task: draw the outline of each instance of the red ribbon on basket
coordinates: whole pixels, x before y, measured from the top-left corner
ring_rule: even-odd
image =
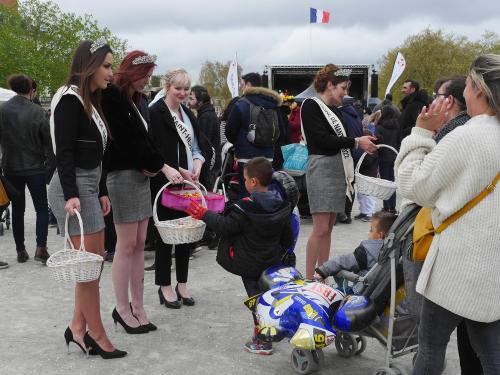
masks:
[[[204,207],[198,203],[194,201],[192,201],[189,206],[186,212],[193,218],[198,220],[202,220],[203,217],[208,210],[208,209]]]

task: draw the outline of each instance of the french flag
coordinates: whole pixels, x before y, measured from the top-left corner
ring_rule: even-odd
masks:
[[[330,16],[330,12],[326,11],[320,9],[310,8],[310,23],[329,23]]]

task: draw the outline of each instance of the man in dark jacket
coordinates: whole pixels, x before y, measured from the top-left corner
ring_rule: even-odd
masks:
[[[401,133],[401,140],[411,133],[411,129],[415,126],[417,118],[423,106],[428,105],[429,101],[428,94],[424,91],[420,90],[419,84],[416,80],[405,79],[401,92],[405,95],[401,102],[402,106],[401,116],[399,118]]]
[[[215,152],[215,158],[212,163],[206,163],[206,167],[208,170],[208,184],[207,188],[211,189],[214,185],[217,174],[221,166],[221,157],[220,132],[219,121],[213,105],[211,103],[211,98],[206,87],[196,85],[191,88],[191,92],[189,98],[189,107],[197,111],[197,118],[200,130],[210,142]]]
[[[8,80],[10,88],[18,94],[12,98],[0,108],[0,146],[2,150],[2,168],[6,177],[20,194],[12,203],[12,224],[17,253],[17,261],[22,263],[29,259],[24,242],[25,187],[28,186],[36,212],[36,240],[37,244],[34,259],[45,263],[49,256],[46,248],[48,229],[48,206],[46,184],[47,168],[54,163],[49,123],[43,109],[39,106],[31,102],[33,91],[31,78],[22,74],[10,76]]]
[[[244,186],[243,173],[243,168],[245,163],[252,158],[260,156],[264,157],[270,161],[277,161],[272,165],[277,169],[281,168],[282,159],[280,146],[286,144],[286,129],[279,111],[282,100],[279,94],[272,90],[262,87],[262,83],[261,76],[257,73],[249,73],[241,77],[244,88],[244,92],[243,97],[236,102],[229,116],[225,130],[227,139],[235,146],[235,155],[238,160],[238,171],[240,187],[240,197],[244,197],[249,195]],[[279,136],[272,147],[259,147],[248,140],[247,136],[249,132],[250,118],[250,106],[249,101],[254,105],[262,108],[275,110],[279,127]]]
[[[241,276],[248,296],[251,297],[263,292],[259,287],[258,282],[259,277],[266,268],[278,264],[284,254],[293,244],[293,234],[290,219],[291,212],[289,203],[284,201],[278,192],[267,190],[272,178],[272,165],[265,157],[257,157],[247,162],[244,167],[244,174],[246,189],[251,193],[250,197],[241,199],[233,205],[222,215],[209,211],[195,202],[187,212],[193,217],[204,221],[208,228],[221,235],[217,257],[217,262],[229,272]],[[255,330],[253,340],[245,344],[245,350],[252,353],[261,354],[272,354],[272,343],[263,342],[257,339],[258,329],[258,321],[254,314]]]

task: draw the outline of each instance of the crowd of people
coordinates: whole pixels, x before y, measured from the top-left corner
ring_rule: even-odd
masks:
[[[166,184],[177,185],[187,181],[213,188],[222,166],[222,146],[230,141],[234,148],[234,171],[239,188],[238,197],[222,216],[194,203],[186,212],[158,206],[158,216],[161,221],[190,216],[207,223],[207,232],[219,239],[217,261],[226,270],[240,276],[249,297],[261,292],[257,279],[266,268],[277,263],[294,241],[289,219],[292,206],[269,187],[273,171],[284,166],[280,147],[289,143],[304,143],[309,151],[303,178],[313,228],[306,246],[305,278],[322,281],[342,270],[365,271],[373,265],[399,209],[395,194],[383,202],[382,211],[378,212],[376,198],[354,192],[356,164],[362,174],[397,182],[402,207],[412,202],[431,209],[434,228],[472,201],[487,185],[493,193],[434,238],[415,289],[424,297],[419,319],[419,347],[413,374],[441,374],[446,350],[451,333],[458,326],[458,344],[463,374],[496,374],[500,372],[500,306],[493,297],[500,286],[495,270],[500,261],[498,252],[500,195],[494,189],[500,168],[497,150],[500,139],[500,55],[481,55],[474,60],[467,76],[452,75],[436,79],[433,99],[413,79],[403,81],[401,109],[394,104],[390,93],[378,106],[360,111],[348,95],[351,71],[329,64],[318,71],[313,83],[317,95],[302,101],[286,101],[275,91],[262,87],[261,75],[252,72],[242,76],[243,96],[232,100],[219,120],[206,87],[192,85],[186,69],[172,69],[164,76],[164,86],[152,101],[143,94],[156,66],[156,57],[138,49],[127,54],[113,73],[113,51],[104,40],[81,42],[75,53],[68,80],[53,96],[50,119],[39,105],[32,102],[35,85],[31,77],[20,73],[9,77],[8,86],[18,94],[0,107],[0,141],[3,175],[20,194],[12,202],[12,223],[18,263],[29,260],[24,238],[25,186],[29,189],[36,212],[36,247],[33,259],[44,263],[48,260],[47,237],[50,207],[62,235],[67,235],[77,248],[80,244],[80,229],[73,215],[77,210],[82,217],[85,249],[105,257],[106,216],[111,215],[116,238],[111,276],[116,299],[111,318],[129,334],[145,334],[158,329],[149,319],[144,304],[144,249],[147,241],[155,250],[154,271],[160,305],[173,309],[196,305],[188,287],[189,260],[196,244],[175,245],[165,244],[151,222],[153,200]],[[107,358],[120,358],[128,353],[115,347],[105,332],[100,311],[99,280],[76,284],[73,316],[64,334],[66,343],[75,342],[84,352]],[[332,233],[336,222],[350,224],[354,199],[359,201],[360,213],[353,218],[372,222],[369,237],[351,254],[330,258],[331,249],[336,247]],[[272,344],[257,339],[257,328],[244,350],[260,354],[272,354]],[[176,285],[172,286],[171,269],[174,254]],[[400,152],[381,148],[382,143]],[[71,219],[65,233],[66,215]]]

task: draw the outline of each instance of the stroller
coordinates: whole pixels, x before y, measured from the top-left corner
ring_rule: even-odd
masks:
[[[0,236],[4,236],[4,225],[5,229],[9,229],[11,224],[10,211],[9,207],[10,205],[10,200],[11,196],[15,194],[15,190],[2,175],[0,169],[0,188],[2,193],[1,197],[0,208]]]
[[[4,236],[4,226],[6,230],[10,229],[11,222],[9,205],[4,206],[0,207],[0,236]]]
[[[414,352],[413,363],[418,349],[418,319],[422,298],[415,291],[416,281],[422,264],[416,264],[411,261],[413,224],[420,208],[416,203],[405,207],[391,227],[379,256],[378,263],[366,274],[362,276],[346,271],[341,271],[336,275],[354,283],[353,288],[354,292],[369,298],[374,302],[379,319],[368,327],[354,334],[350,332],[342,332],[337,335],[335,344],[339,354],[344,357],[350,357],[361,353],[366,347],[366,337],[376,338],[386,348],[385,365],[376,369],[373,375],[397,375],[407,373],[392,362],[394,359]]]
[[[237,167],[235,169],[234,146],[230,142],[226,142],[222,147],[221,156],[222,161],[219,175],[216,179],[212,191],[224,194],[227,202],[231,203],[237,201],[239,196],[239,187]]]

